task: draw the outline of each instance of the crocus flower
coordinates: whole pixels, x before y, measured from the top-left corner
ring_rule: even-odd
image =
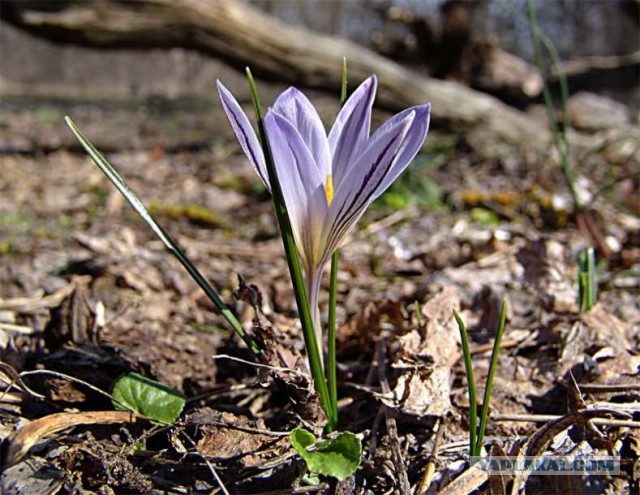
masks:
[[[264,124],[277,176],[283,195],[304,274],[318,348],[322,348],[318,298],[323,267],[371,202],[383,193],[409,164],[421,147],[428,131],[430,112],[430,104],[412,107],[397,114],[385,122],[374,134],[370,136],[371,113],[377,85],[376,76],[371,76],[360,85],[343,106],[328,135],[315,108],[300,91],[292,87],[282,93],[265,115]],[[218,81],[217,85],[220,98],[240,145],[267,188],[271,190],[263,151],[258,138],[247,116],[230,92]]]

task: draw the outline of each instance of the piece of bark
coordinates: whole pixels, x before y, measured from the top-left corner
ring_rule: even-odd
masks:
[[[549,135],[545,127],[524,114],[509,107],[494,98],[458,84],[424,77],[349,41],[316,33],[286,24],[249,6],[233,0],[140,0],[133,2],[113,0],[91,0],[75,2],[5,0],[0,11],[2,18],[13,25],[54,41],[106,48],[162,48],[179,47],[193,49],[222,59],[239,70],[249,65],[256,76],[287,82],[300,86],[336,91],[340,84],[342,59],[346,57],[349,64],[349,82],[354,85],[375,72],[379,79],[378,105],[396,111],[413,105],[431,102],[434,125],[454,130],[463,136],[471,147],[487,157],[497,157],[525,150],[544,152],[549,142]]]

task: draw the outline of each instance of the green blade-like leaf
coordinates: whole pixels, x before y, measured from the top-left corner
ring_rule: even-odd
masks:
[[[245,332],[241,324],[208,281],[190,261],[185,254],[177,244],[152,217],[143,203],[128,186],[124,180],[105,158],[81,132],[69,117],[64,118],[73,133],[99,168],[127,200],[167,248],[183,266],[194,280],[217,307],[236,333],[243,339],[252,352],[257,356],[260,352],[260,345]]]
[[[453,313],[456,320],[460,334],[465,370],[467,377],[469,400],[470,405],[469,410],[469,456],[475,456],[477,451],[477,408],[476,387],[472,361],[471,350],[466,326],[458,312],[454,308]]]
[[[501,342],[505,327],[507,314],[507,304],[506,299],[503,299],[499,318],[499,322],[491,355],[488,373],[486,379],[482,410],[477,434],[476,449],[474,456],[480,456],[483,446],[484,440],[484,436],[489,416],[490,402],[494,378],[497,368]]]
[[[336,332],[337,294],[338,278],[339,250],[337,248],[332,255],[331,262],[328,321],[327,352],[327,366],[326,371],[331,412],[334,416],[329,418],[327,426],[327,432],[331,432],[337,425],[338,421],[337,388],[337,365]],[[341,106],[344,106],[347,98],[347,63],[346,58],[343,58],[341,89],[341,94],[340,98]]]
[[[341,480],[353,474],[361,463],[362,450],[360,440],[352,432],[342,432],[332,439],[319,442],[314,445],[316,438],[313,434],[297,427],[290,433],[290,441],[296,450],[305,461],[309,470],[313,473],[325,475]],[[311,446],[315,447],[309,450]]]
[[[172,423],[180,416],[185,404],[185,397],[179,392],[166,385],[135,373],[128,373],[117,380],[112,391],[113,398],[128,406],[135,411],[153,420],[163,423]],[[113,405],[116,410],[126,410],[114,400]]]
[[[581,312],[589,311],[597,302],[597,286],[596,275],[595,252],[592,246],[583,250],[579,254],[579,272],[578,276],[579,290],[579,306]]]

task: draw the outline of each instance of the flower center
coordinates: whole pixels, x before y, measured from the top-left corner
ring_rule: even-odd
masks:
[[[326,198],[327,200],[327,204],[330,205],[332,201],[334,193],[333,185],[332,176],[331,174],[327,174],[326,177],[326,181],[324,186]]]

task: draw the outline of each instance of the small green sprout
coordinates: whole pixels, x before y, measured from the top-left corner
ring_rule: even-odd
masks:
[[[506,322],[507,306],[506,300],[503,300],[499,319],[499,323],[492,351],[489,369],[485,385],[485,390],[480,421],[478,425],[477,412],[476,385],[473,370],[470,345],[465,324],[458,312],[454,310],[453,312],[459,328],[461,339],[464,363],[467,376],[470,407],[469,432],[469,451],[471,459],[472,458],[481,456],[484,440],[484,436],[489,414],[489,408],[494,377],[497,368],[499,351]]]
[[[581,314],[588,311],[597,303],[597,288],[596,273],[595,252],[593,246],[582,250],[579,254],[579,269],[578,280],[579,290],[578,301]]]

